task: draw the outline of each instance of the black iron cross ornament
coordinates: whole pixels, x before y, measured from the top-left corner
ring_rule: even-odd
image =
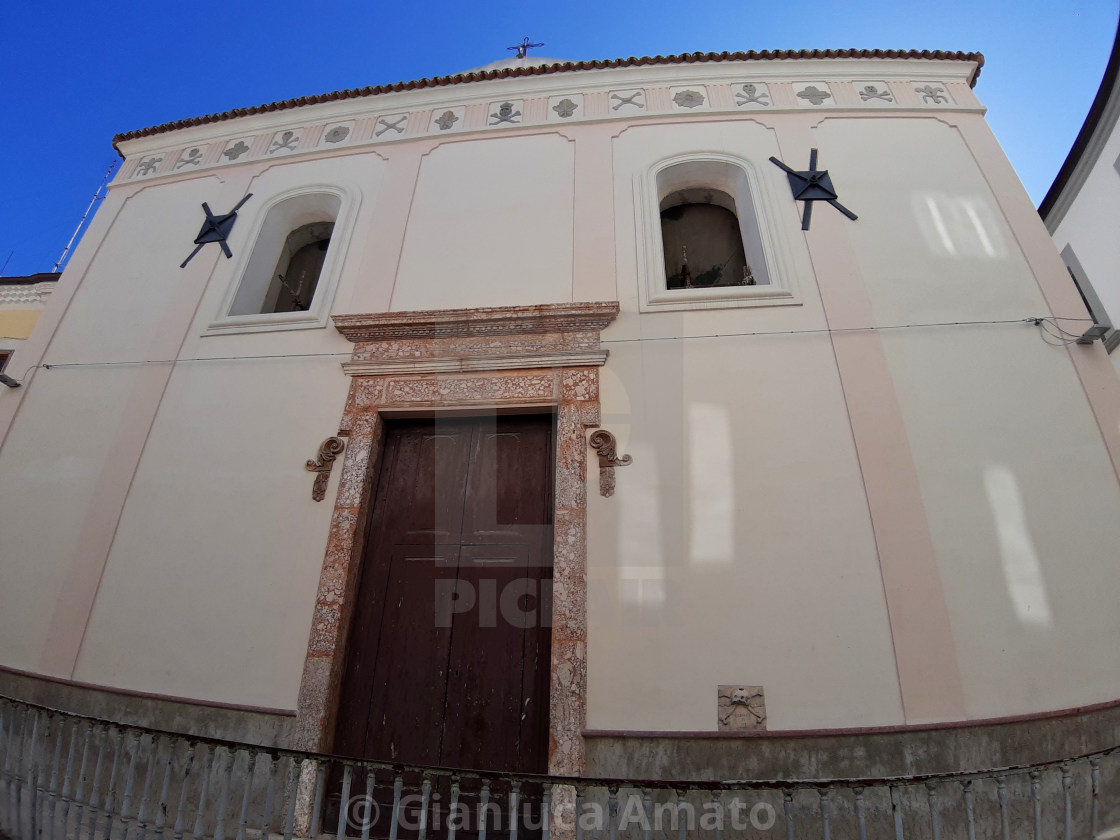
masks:
[[[226,241],[235,223],[238,210],[253,196],[250,192],[228,213],[217,217],[213,214],[207,203],[203,202],[202,207],[206,217],[198,235],[194,240],[196,247],[186,259],[181,263],[180,268],[184,268],[187,264],[202,248],[207,243],[216,242],[220,245],[227,258],[231,258],[232,254]]]
[[[802,230],[809,230],[813,201],[825,201],[833,206],[850,219],[857,220],[857,216],[837,201],[838,195],[827,170],[817,170],[818,149],[811,149],[809,168],[807,171],[795,171],[773,156],[769,160],[786,172],[795,200],[804,201],[802,224]]]

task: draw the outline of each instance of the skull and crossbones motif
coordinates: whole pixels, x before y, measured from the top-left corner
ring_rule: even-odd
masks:
[[[499,108],[497,112],[489,115],[494,121],[490,125],[496,125],[507,122],[513,124],[517,124],[517,118],[521,117],[522,113],[520,110],[514,111],[513,103],[509,102],[505,102]]]
[[[285,150],[294,151],[300,138],[294,131],[284,131],[279,138],[274,141],[269,151],[269,155],[278,151]]]
[[[742,93],[735,93],[736,101],[739,106],[751,103],[759,104],[765,106],[769,106],[770,102],[764,101],[769,95],[765,93],[758,93],[758,89],[756,85],[750,83],[742,85]]]
[[[859,92],[862,101],[866,102],[872,99],[879,99],[888,102],[894,102],[889,90],[884,90],[880,91],[875,85],[866,85]]]
[[[174,169],[179,169],[185,166],[191,165],[196,166],[200,164],[202,157],[202,153],[200,149],[196,147],[189,150],[176,164]]]
[[[747,730],[766,728],[766,715],[763,691],[761,686],[719,686],[718,722],[721,729]]]

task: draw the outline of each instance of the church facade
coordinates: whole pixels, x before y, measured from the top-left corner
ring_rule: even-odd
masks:
[[[1120,721],[1116,545],[1120,543],[1120,384],[1101,341],[1077,343],[1092,319],[990,128],[973,89],[983,61],[979,54],[840,51],[694,55],[580,63],[515,60],[460,76],[340,92],[158,126],[115,138],[124,162],[31,338],[8,364],[26,383],[0,394],[0,694],[63,711],[227,741],[412,764],[633,779],[828,778],[958,772],[1065,759],[1113,746]]]

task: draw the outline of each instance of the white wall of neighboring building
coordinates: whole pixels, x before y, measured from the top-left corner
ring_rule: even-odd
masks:
[[[1078,283],[1094,318],[1115,328],[1120,322],[1120,243],[1114,233],[1120,212],[1120,87],[1116,84],[1120,67],[1120,39],[1118,35],[1098,94],[1071,152],[1039,210],[1059,252]],[[1120,334],[1113,329],[1104,336],[1114,365],[1120,372],[1120,357],[1114,351],[1120,343]]]
[[[1008,171],[967,83],[974,67],[966,62],[810,60],[650,67],[526,77],[314,105],[125,141],[126,162],[50,304],[51,328],[28,353],[48,365],[22,394],[0,393],[0,665],[78,682],[230,704],[294,709],[338,477],[333,475],[325,504],[312,503],[305,461],[337,429],[350,382],[339,366],[353,346],[329,325],[263,331],[226,329],[219,323],[270,202],[299,189],[337,188],[345,197],[332,248],[339,267],[331,314],[618,300],[622,313],[602,337],[610,356],[601,373],[602,420],[634,463],[618,470],[614,496],[595,492],[596,461],[588,457],[588,727],[593,729],[714,730],[718,684],[764,685],[770,729],[840,728],[1039,712],[1120,698],[1120,655],[1098,642],[1120,635],[1120,574],[1106,558],[1120,537],[1119,430],[1099,421],[1120,390],[1114,376],[1086,399],[1085,370],[1099,371],[1103,347],[1049,347],[1031,317],[1077,316],[1055,257],[1039,257],[1029,243],[1042,231],[1020,187],[999,187]],[[783,299],[714,301],[658,311],[642,302],[651,267],[642,227],[657,206],[643,191],[651,169],[678,154],[746,160]],[[819,202],[807,233],[775,157],[802,170],[816,147],[855,223]],[[225,257],[211,244],[180,270],[201,221],[201,202],[222,213],[249,192]],[[923,684],[913,675],[925,627],[941,628],[929,644],[959,688]],[[733,92],[748,80],[768,80],[772,107],[737,112]],[[304,120],[314,123],[291,158],[268,156],[274,136]],[[576,89],[593,117],[556,125],[552,101]],[[863,78],[888,79],[897,112],[857,97]],[[643,88],[650,104],[640,115],[612,111],[611,91]],[[490,127],[490,102],[517,98],[525,124]],[[825,80],[835,99],[820,109],[797,97],[803,79]],[[695,112],[671,105],[674,87],[704,88],[708,105]],[[382,115],[411,114],[404,136],[374,134]],[[463,107],[461,123],[444,135],[430,121],[446,107]],[[174,164],[192,143],[207,149],[198,173]],[[350,125],[353,145],[325,146],[327,126]],[[241,136],[256,150],[239,164],[220,155]],[[928,103],[914,89],[938,81],[951,99]],[[943,705],[914,706],[914,694],[945,690]],[[914,550],[887,542],[914,526]],[[139,162],[158,157],[158,171],[140,176]]]
[[[1120,174],[1115,165],[1120,158],[1120,132],[1116,131],[1114,125],[1084,184],[1064,214],[1053,234],[1056,245],[1061,252],[1067,245],[1072,245],[1075,253],[1110,319],[1114,324],[1120,322],[1120,280],[1117,276],[1116,266],[1120,264],[1120,242],[1111,234],[1114,219],[1120,218]]]

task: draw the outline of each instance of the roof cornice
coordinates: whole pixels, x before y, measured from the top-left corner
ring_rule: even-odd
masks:
[[[645,66],[746,61],[817,59],[917,59],[974,62],[977,66],[968,83],[974,86],[984,62],[982,53],[954,51],[837,49],[833,50],[771,50],[738,52],[699,52],[677,55],[559,63],[527,66],[428,78],[412,81],[337,91],[325,94],[297,98],[176,121],[115,135],[113,144],[191,127],[221,122],[248,116],[292,109],[315,104],[368,97],[384,94],[502,79],[583,71]]]
[[[403,339],[435,339],[536,334],[540,335],[592,331],[597,332],[606,328],[619,313],[619,304],[615,301],[482,308],[394,312],[361,314],[340,314],[331,316],[336,329],[350,341],[356,343],[393,341]]]

